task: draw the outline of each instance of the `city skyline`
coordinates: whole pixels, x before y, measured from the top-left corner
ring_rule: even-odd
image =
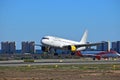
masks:
[[[40,47],[39,49],[35,48],[35,42],[33,41],[22,41],[20,47],[21,45],[21,49],[18,49],[16,47],[16,42],[11,42],[7,41],[5,42],[1,42],[1,46],[0,53],[4,53],[11,54],[17,53],[18,51],[19,50],[19,53],[23,53],[21,54],[26,53],[36,53],[36,50],[38,53],[38,50],[41,51]],[[98,45],[96,45],[96,49],[94,45],[94,49],[91,45],[91,47],[86,47],[85,51],[111,51],[109,50],[118,51],[116,52],[120,53],[120,41],[111,42],[107,41],[109,42],[103,41],[102,42],[102,43]],[[60,50],[62,50],[61,48]]]
[[[0,42],[5,41],[15,41],[16,43],[16,47],[17,49],[21,49],[20,45],[22,41],[35,41],[36,44],[40,44],[40,41],[43,36],[48,35],[56,36],[60,37],[77,41],[79,41],[83,33],[87,28],[88,31],[88,42],[94,42],[107,41],[109,40],[111,42],[120,40],[119,34],[120,30],[120,1],[118,0],[79,0],[74,1],[72,0],[62,0],[58,1],[54,0],[43,0],[45,1],[37,0],[0,0]]]

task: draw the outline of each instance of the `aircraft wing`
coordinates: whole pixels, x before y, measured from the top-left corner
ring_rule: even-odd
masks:
[[[88,43],[86,44],[77,44],[73,46],[80,47],[86,47],[99,45],[102,43]]]
[[[64,45],[63,48],[66,49],[73,51],[80,50],[84,50],[85,48],[86,47],[99,45],[102,43],[87,43],[85,44],[74,44],[68,45]]]
[[[71,46],[80,47],[86,47],[99,45],[103,42],[100,43],[90,43],[82,44],[78,44],[68,45],[63,46],[65,47]]]

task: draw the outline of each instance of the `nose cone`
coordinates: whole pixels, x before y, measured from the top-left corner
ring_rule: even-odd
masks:
[[[41,41],[41,44],[45,44],[46,42],[43,38]]]
[[[50,45],[50,40],[48,39],[42,39],[41,42],[41,44],[46,45]]]
[[[117,54],[120,58],[120,54],[118,53]]]
[[[118,52],[114,51],[115,54],[120,57],[120,54]]]
[[[49,42],[49,36],[44,36],[41,40],[41,44],[47,44],[45,43]]]

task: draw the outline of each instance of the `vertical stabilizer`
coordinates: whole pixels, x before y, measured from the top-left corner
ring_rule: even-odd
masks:
[[[88,31],[86,29],[82,37],[80,42],[81,44],[85,44],[87,39]]]

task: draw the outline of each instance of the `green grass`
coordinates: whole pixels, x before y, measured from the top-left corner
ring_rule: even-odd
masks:
[[[112,64],[114,65],[110,64],[89,64],[91,65],[87,64],[89,65],[44,65],[34,66],[36,65],[33,66],[29,65],[25,66],[21,66],[9,67],[5,66],[7,67],[0,66],[0,70],[9,70],[20,71],[24,71],[37,70],[41,70],[52,69],[67,70],[82,70],[80,71],[84,70],[82,71],[88,70],[103,71],[116,70],[120,70],[120,64]]]

